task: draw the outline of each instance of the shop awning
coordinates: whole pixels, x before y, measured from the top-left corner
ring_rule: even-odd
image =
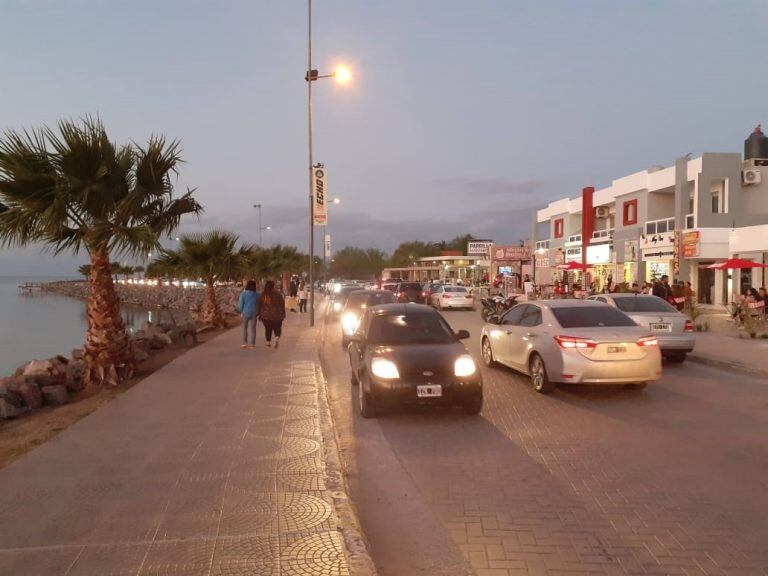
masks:
[[[727,270],[739,269],[760,268],[768,268],[768,265],[761,264],[753,261],[739,258],[730,258],[725,261],[703,266],[701,267],[706,269]]]
[[[588,266],[581,262],[571,261],[564,264],[557,265],[556,268],[562,270],[585,270]]]

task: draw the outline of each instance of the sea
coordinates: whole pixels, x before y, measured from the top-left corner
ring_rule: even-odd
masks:
[[[30,360],[49,358],[58,354],[68,356],[74,348],[82,348],[87,330],[87,319],[85,302],[79,299],[35,290],[27,294],[20,293],[17,286],[30,282],[46,282],[78,278],[69,278],[0,276],[0,377],[10,375],[17,367]],[[123,306],[121,313],[128,329],[134,331],[141,328],[151,317],[151,312],[135,306]]]

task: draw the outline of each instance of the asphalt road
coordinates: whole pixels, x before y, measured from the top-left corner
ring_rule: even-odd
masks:
[[[526,378],[506,369],[484,369],[485,403],[481,416],[471,417],[452,409],[415,409],[364,421],[357,412],[356,389],[350,386],[348,361],[341,347],[339,322],[328,321],[322,356],[353,500],[380,576],[480,574],[484,576],[602,574],[768,575],[768,382],[693,364],[665,365],[663,379],[640,392],[617,387],[562,387],[547,397],[533,392]],[[481,366],[479,343],[481,323],[478,311],[445,313],[454,329],[468,329],[473,336],[466,344]]]

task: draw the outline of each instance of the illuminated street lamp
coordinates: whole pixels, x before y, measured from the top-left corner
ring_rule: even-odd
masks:
[[[314,258],[315,254],[314,245],[314,219],[313,170],[312,113],[312,83],[322,78],[334,77],[340,85],[348,84],[352,78],[351,70],[343,65],[338,65],[332,74],[322,75],[312,67],[312,0],[307,0],[308,14],[307,71],[304,78],[307,83],[308,142],[309,206],[309,282],[310,286],[309,303],[309,325],[313,327],[315,323],[314,314],[314,302],[315,298],[314,281]]]

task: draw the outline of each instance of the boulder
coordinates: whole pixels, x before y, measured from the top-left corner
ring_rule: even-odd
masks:
[[[132,356],[133,354],[133,359],[136,363],[140,363],[146,361],[150,356],[149,354],[140,348],[137,348],[133,350]]]
[[[42,395],[45,405],[58,406],[65,405],[68,401],[68,394],[66,386],[60,385],[54,385],[52,386],[46,386],[41,389]]]
[[[27,379],[16,381],[8,387],[9,390],[19,395],[22,399],[25,406],[31,409],[36,409],[42,407],[42,395],[40,389],[36,383]]]
[[[75,360],[84,360],[85,354],[83,349],[73,349],[71,355],[72,359]]]
[[[84,382],[83,380],[85,368],[85,362],[82,360],[75,360],[67,366],[65,377],[65,387],[71,392],[78,392],[84,390]]]
[[[10,377],[12,378],[6,378],[0,379],[0,398],[17,408],[24,408],[24,402],[21,396],[16,392],[10,389],[12,384],[16,382],[16,378]]]
[[[23,371],[23,376],[34,376],[43,374],[47,374],[53,371],[53,363],[49,360],[33,360],[26,365]]]
[[[151,348],[151,344],[150,340],[146,338],[142,338],[138,339],[134,338],[131,342],[131,347],[133,351],[140,350],[148,354]]]
[[[0,420],[11,419],[16,417],[21,414],[21,410],[9,402],[4,398],[0,398]]]
[[[169,345],[173,343],[173,341],[169,334],[165,333],[161,333],[157,335],[157,338],[162,341],[165,345]]]

